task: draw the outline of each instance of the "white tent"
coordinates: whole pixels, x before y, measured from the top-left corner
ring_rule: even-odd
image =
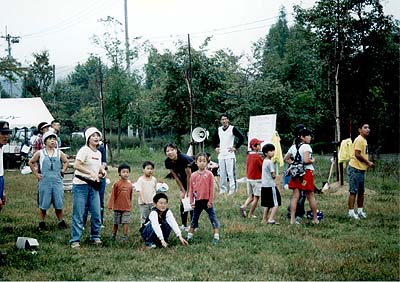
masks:
[[[9,122],[10,128],[17,128],[37,126],[41,122],[47,122],[49,123],[54,120],[53,116],[51,114],[44,103],[41,98],[4,98],[0,100],[0,120],[4,120]]]

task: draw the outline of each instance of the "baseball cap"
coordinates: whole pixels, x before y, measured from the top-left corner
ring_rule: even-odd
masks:
[[[250,142],[249,147],[251,148],[256,145],[261,144],[263,141],[264,143],[264,140],[260,140],[256,138],[254,138],[250,140]]]
[[[10,134],[11,132],[11,130],[9,128],[9,123],[6,121],[0,121],[0,132],[3,133]]]

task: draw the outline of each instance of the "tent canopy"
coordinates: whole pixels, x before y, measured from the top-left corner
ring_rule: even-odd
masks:
[[[4,120],[9,122],[10,128],[35,127],[41,122],[47,122],[49,123],[54,120],[53,116],[51,114],[44,103],[41,98],[4,98],[0,100],[0,120]]]

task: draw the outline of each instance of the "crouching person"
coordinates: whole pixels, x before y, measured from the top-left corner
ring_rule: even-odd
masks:
[[[145,245],[150,248],[161,247],[161,246],[165,248],[168,247],[168,238],[172,229],[180,241],[181,241],[182,245],[188,245],[188,243],[182,236],[181,231],[173,215],[172,211],[168,209],[168,197],[163,193],[157,193],[153,198],[154,206],[150,213],[145,222],[142,226],[140,230],[141,235],[145,241]]]

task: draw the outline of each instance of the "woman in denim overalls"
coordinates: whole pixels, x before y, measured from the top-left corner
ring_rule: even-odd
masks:
[[[39,182],[38,185],[38,205],[39,209],[38,213],[40,222],[39,223],[39,230],[43,230],[46,228],[45,221],[46,213],[52,203],[58,220],[58,227],[61,229],[66,229],[67,227],[63,217],[64,193],[63,188],[62,177],[68,166],[68,160],[65,154],[59,150],[55,148],[57,140],[57,137],[55,133],[48,131],[43,136],[44,148],[36,152],[30,160],[29,163],[33,173],[37,178]],[[39,160],[40,174],[37,168],[35,170],[35,165]]]

